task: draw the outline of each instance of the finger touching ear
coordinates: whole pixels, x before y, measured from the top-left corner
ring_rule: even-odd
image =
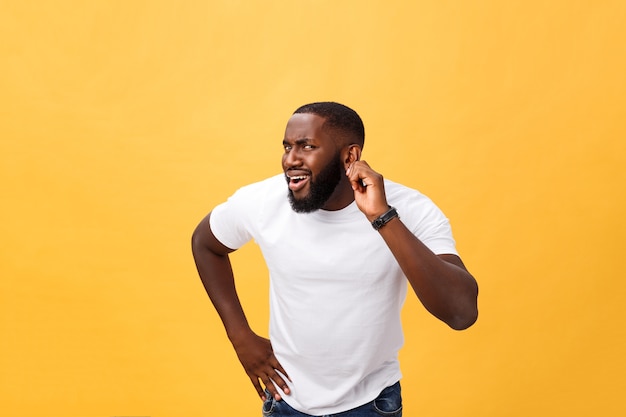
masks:
[[[346,168],[348,167],[355,162],[360,160],[362,151],[360,146],[355,144],[353,144],[348,147],[348,152],[346,156],[345,161]]]

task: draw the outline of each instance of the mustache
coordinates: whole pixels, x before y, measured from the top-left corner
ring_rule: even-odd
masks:
[[[297,173],[292,176],[301,175],[312,175],[312,173],[310,170],[298,168],[291,168],[285,171],[286,176],[287,174],[289,177],[291,173]]]

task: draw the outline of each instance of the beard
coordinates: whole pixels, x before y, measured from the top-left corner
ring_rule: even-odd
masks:
[[[342,171],[342,165],[339,153],[338,153],[331,161],[315,178],[311,177],[310,184],[310,189],[308,195],[300,199],[296,198],[291,190],[288,190],[288,195],[289,201],[293,210],[298,213],[310,213],[319,210],[324,206],[335,190],[341,179]]]

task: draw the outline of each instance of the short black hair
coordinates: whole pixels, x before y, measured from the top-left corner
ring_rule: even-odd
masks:
[[[314,114],[326,119],[324,125],[339,131],[347,136],[346,139],[352,143],[355,143],[363,147],[365,135],[364,126],[361,118],[354,110],[342,104],[334,102],[314,102],[316,103],[305,104],[297,109],[293,114],[302,113]]]

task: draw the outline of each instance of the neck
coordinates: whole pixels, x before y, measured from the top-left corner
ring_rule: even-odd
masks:
[[[346,207],[351,204],[354,200],[354,193],[347,177],[342,177],[342,178],[332,194],[326,203],[322,208],[323,210],[332,211],[340,210]]]

